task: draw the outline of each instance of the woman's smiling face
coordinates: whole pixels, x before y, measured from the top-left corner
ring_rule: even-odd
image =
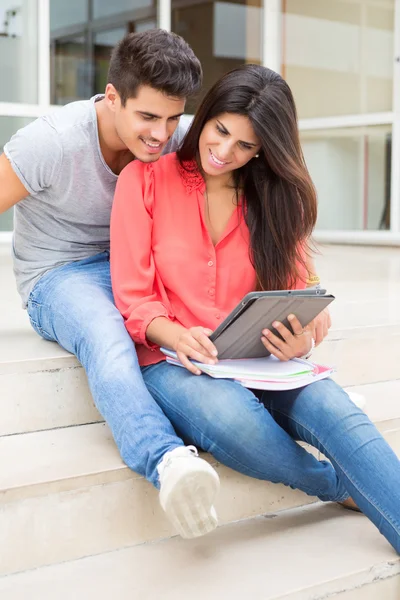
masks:
[[[255,134],[249,118],[246,116],[232,113],[223,113],[207,122],[202,131],[199,140],[199,152],[202,170],[207,176],[219,176],[230,173],[234,170],[241,168],[253,158],[260,149],[261,145],[259,140]]]

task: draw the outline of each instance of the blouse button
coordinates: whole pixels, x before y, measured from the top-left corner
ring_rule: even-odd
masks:
[[[220,319],[221,317],[222,316],[218,313],[214,316],[216,316],[216,319]]]
[[[211,267],[212,267],[214,263],[212,263],[214,262],[210,260],[208,263],[208,266]]]
[[[214,296],[215,292],[214,288],[210,288],[208,293],[209,293],[210,296]]]

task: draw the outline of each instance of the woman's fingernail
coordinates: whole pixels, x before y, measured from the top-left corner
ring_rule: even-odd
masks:
[[[198,369],[196,372],[196,375],[200,375],[201,373],[200,369],[199,371]]]
[[[264,329],[262,333],[266,336],[268,336],[270,332],[269,331],[268,329]]]
[[[291,314],[288,316],[288,320],[293,320],[295,318],[293,314]]]
[[[272,324],[274,328],[275,326],[275,328],[279,326],[279,323],[276,321]]]
[[[218,351],[217,350],[213,350],[212,353],[213,356],[217,356],[218,355]]]

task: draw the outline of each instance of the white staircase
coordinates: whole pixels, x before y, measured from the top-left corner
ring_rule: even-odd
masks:
[[[142,478],[129,470],[121,461],[109,431],[93,405],[82,368],[76,359],[54,344],[40,339],[30,328],[26,313],[19,308],[8,257],[0,257],[0,477],[0,600],[96,598],[184,599],[251,598],[298,600],[337,598],[345,600],[399,599],[400,595],[400,561],[393,549],[364,517],[333,505],[323,505],[298,491],[244,477],[209,459],[218,469],[222,485],[217,508],[223,528],[201,540],[185,541],[176,538],[158,505],[157,492]],[[400,457],[400,318],[398,302],[400,291],[400,248],[326,247],[317,261],[322,281],[337,298],[331,309],[334,324],[328,339],[317,349],[315,359],[338,366],[337,382],[367,397],[367,411]]]

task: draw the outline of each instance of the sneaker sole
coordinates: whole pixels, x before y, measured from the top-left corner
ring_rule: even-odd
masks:
[[[213,504],[219,489],[219,481],[218,477],[213,471],[203,471],[191,472],[183,476],[175,483],[173,491],[169,493],[168,501],[164,504],[164,509],[169,519],[181,536],[186,539],[196,538],[204,535],[214,530],[218,524],[218,519]]]

